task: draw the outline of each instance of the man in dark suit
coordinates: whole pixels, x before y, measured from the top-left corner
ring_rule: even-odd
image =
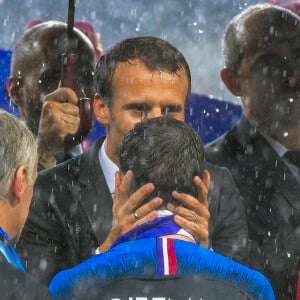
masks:
[[[221,138],[206,147],[207,161],[230,168],[236,184],[244,200],[251,244],[251,266],[260,270],[269,278],[279,299],[295,299],[300,256],[300,185],[299,162],[300,140],[300,38],[300,18],[287,10],[270,5],[266,4],[250,7],[232,19],[226,29],[223,41],[223,48],[225,67],[221,72],[222,80],[230,91],[242,100],[243,114],[239,122]],[[298,161],[292,161],[286,154],[291,150],[298,152]]]
[[[26,273],[24,268],[15,250],[14,246],[18,240],[29,212],[29,207],[31,200],[33,191],[33,187],[37,177],[37,147],[33,136],[29,129],[15,117],[0,109],[0,158],[1,162],[0,167],[0,292],[0,299],[51,299],[50,295],[46,287],[39,285],[36,279]]]
[[[54,274],[61,270],[77,264],[92,254],[99,245],[101,251],[107,250],[118,236],[147,221],[155,219],[157,215],[155,208],[160,206],[162,199],[158,196],[137,210],[142,200],[153,191],[154,187],[151,183],[144,185],[133,194],[129,193],[130,174],[126,175],[117,198],[113,200],[115,184],[114,173],[118,171],[119,159],[119,149],[123,136],[137,123],[146,118],[151,118],[164,115],[184,121],[184,110],[191,88],[191,79],[189,67],[183,55],[174,47],[162,39],[151,37],[137,37],[119,42],[102,56],[95,69],[96,94],[94,98],[94,112],[99,122],[106,126],[107,132],[106,138],[101,138],[84,154],[40,174],[35,187],[33,200],[28,221],[25,226],[19,249],[28,265],[29,270],[42,281],[48,283]],[[209,192],[200,178],[195,178],[194,182],[200,192],[198,198],[179,192],[176,197],[183,205],[174,209],[174,220],[183,228],[193,234],[197,242],[209,248],[211,239],[213,248],[223,254],[241,260],[246,258],[245,248],[248,236],[243,206],[228,170],[207,164],[204,176],[212,178]]]

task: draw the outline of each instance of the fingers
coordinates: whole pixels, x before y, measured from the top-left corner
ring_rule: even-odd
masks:
[[[45,132],[49,131],[49,127],[52,127],[54,131],[52,134],[64,134],[62,135],[75,134],[79,127],[80,122],[79,111],[78,107],[68,103],[45,102],[43,106],[41,116],[40,125],[46,128]]]
[[[78,130],[80,122],[79,112],[79,108],[73,104],[67,103],[61,103],[53,101],[46,101],[43,105],[39,124],[38,137],[37,137],[39,148],[41,153],[47,153],[48,156],[53,155],[60,151],[64,151],[64,141],[66,136],[71,135],[75,135]]]
[[[153,199],[142,206],[141,207],[141,203],[153,192],[155,188],[152,183],[145,184],[132,194],[130,190],[131,184],[133,177],[133,171],[129,171],[123,176],[119,171],[115,175],[115,188],[113,210],[113,219],[112,230],[119,235],[129,231],[138,226],[148,221],[154,221],[158,216],[158,212],[155,210],[162,204],[163,200],[158,197],[153,198]]]
[[[210,214],[208,210],[204,206],[196,208],[198,209],[192,210],[188,209],[184,207],[180,206],[175,207],[168,204],[167,208],[171,211],[176,215],[179,216],[189,222],[199,224],[203,224],[208,227],[208,223],[210,218]]]
[[[131,210],[136,210],[147,197],[154,191],[155,187],[152,183],[147,183],[141,187],[131,195],[128,201],[130,206],[133,209]]]
[[[180,213],[184,214],[181,216],[186,217],[188,217],[188,215],[192,214],[195,212],[199,215],[204,215],[202,216],[209,217],[208,204],[207,200],[203,202],[202,200],[203,204],[196,198],[191,195],[183,193],[178,193],[177,191],[173,191],[172,193],[172,197],[182,204],[181,205],[176,207],[177,208],[173,208],[176,212],[176,213]],[[171,204],[168,204],[168,208],[172,209]],[[187,215],[186,216],[186,212],[188,211],[191,212]]]
[[[158,215],[156,209],[161,206],[163,202],[162,198],[158,197],[155,197],[155,198],[145,204],[134,211],[133,216],[137,222],[138,220],[143,221],[137,223],[141,223],[141,224],[147,221],[153,220],[153,216],[154,218],[155,219]]]
[[[78,98],[75,92],[70,88],[62,87],[64,88],[59,88],[53,92],[49,94],[47,94],[44,98],[44,102],[48,101],[52,101],[60,103],[69,103],[75,105],[77,105],[78,101]]]
[[[130,193],[130,187],[133,176],[133,172],[130,170],[122,177],[120,173],[118,171],[115,175],[115,185],[114,202],[119,201],[123,202],[128,200]]]
[[[79,117],[79,107],[73,104],[65,102],[61,103],[62,102],[49,101],[45,101],[42,109],[43,111],[48,113],[49,114],[54,114],[54,112],[57,113],[62,114]]]
[[[132,194],[130,189],[131,185],[131,182],[133,178],[133,173],[130,169],[122,178],[118,172],[115,176],[116,181],[115,182],[114,205],[115,209],[122,207],[125,214],[130,216],[134,214],[134,213],[144,200],[153,192],[155,188],[152,183],[148,183],[144,185]],[[140,216],[144,216],[151,212],[156,205],[157,200],[152,200],[144,205],[141,209],[142,215]]]
[[[209,235],[208,226],[206,222],[202,222],[200,218],[195,222],[191,222],[184,218],[176,214],[174,217],[174,222],[187,231],[194,237],[195,241],[205,247],[209,247]]]
[[[203,178],[202,180],[199,176],[195,176],[193,179],[193,181],[198,191],[198,198],[199,202],[206,206],[208,206],[207,195],[208,197],[208,192],[210,181],[210,176],[209,172],[205,170],[203,173]]]
[[[206,247],[210,244],[208,239],[209,235],[208,223],[209,225],[210,214],[208,208],[208,202],[207,198],[210,181],[210,175],[208,171],[204,171],[202,180],[198,175],[194,177],[193,181],[198,191],[198,199],[188,194],[183,193],[179,193],[176,191],[172,191],[172,197],[182,204],[176,207],[172,205],[168,204],[168,209],[174,212],[174,221],[180,226],[187,231],[193,236],[197,243],[199,243]]]

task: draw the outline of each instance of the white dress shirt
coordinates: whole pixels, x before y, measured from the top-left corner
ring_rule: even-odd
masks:
[[[115,173],[120,170],[119,169],[117,165],[107,156],[105,148],[106,148],[106,140],[105,140],[102,145],[99,151],[98,158],[99,156],[99,161],[101,166],[110,192],[113,198],[113,196],[115,188]]]

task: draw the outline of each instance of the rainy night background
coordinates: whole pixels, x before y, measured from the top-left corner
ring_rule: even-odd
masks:
[[[229,20],[247,6],[253,4],[267,2],[263,1],[216,0],[212,1],[204,0],[112,0],[108,1],[92,0],[76,0],[75,20],[87,20],[92,23],[100,34],[104,51],[110,47],[117,41],[123,38],[140,35],[152,35],[164,38],[177,47],[185,56],[190,66],[192,75],[192,91],[196,96],[195,102],[201,104],[187,108],[187,122],[192,123],[193,127],[197,130],[205,142],[212,140],[228,129],[238,120],[240,112],[239,100],[230,94],[219,79],[219,72],[223,65],[221,51],[221,40],[224,29]],[[43,20],[53,20],[66,21],[68,1],[64,0],[49,1],[39,0],[0,0],[0,17],[1,31],[0,40],[1,58],[0,62],[1,68],[1,85],[0,104],[4,102],[3,86],[6,78],[9,74],[9,67],[6,62],[10,57],[10,53],[17,39],[23,32],[28,21],[33,18],[39,18]],[[206,101],[215,99],[226,102],[212,101]],[[199,94],[207,96],[198,96]]]

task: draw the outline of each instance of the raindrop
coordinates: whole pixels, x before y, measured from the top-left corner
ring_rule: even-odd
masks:
[[[47,261],[45,259],[41,259],[40,262],[40,263],[39,267],[41,271],[45,271],[47,267]]]
[[[192,116],[193,114],[193,107],[190,107],[190,110],[189,115]]]
[[[288,132],[284,132],[284,137],[286,137],[290,134]]]
[[[135,30],[138,32],[141,30],[141,24],[142,23],[138,22]]]
[[[288,251],[287,253],[287,257],[290,258],[291,256],[291,255]]]
[[[91,14],[91,17],[94,21],[96,18],[96,11],[93,11]]]
[[[291,103],[295,101],[294,100],[293,98],[289,98],[289,102]]]
[[[93,212],[96,213],[97,211],[97,204],[94,204],[93,208]]]

